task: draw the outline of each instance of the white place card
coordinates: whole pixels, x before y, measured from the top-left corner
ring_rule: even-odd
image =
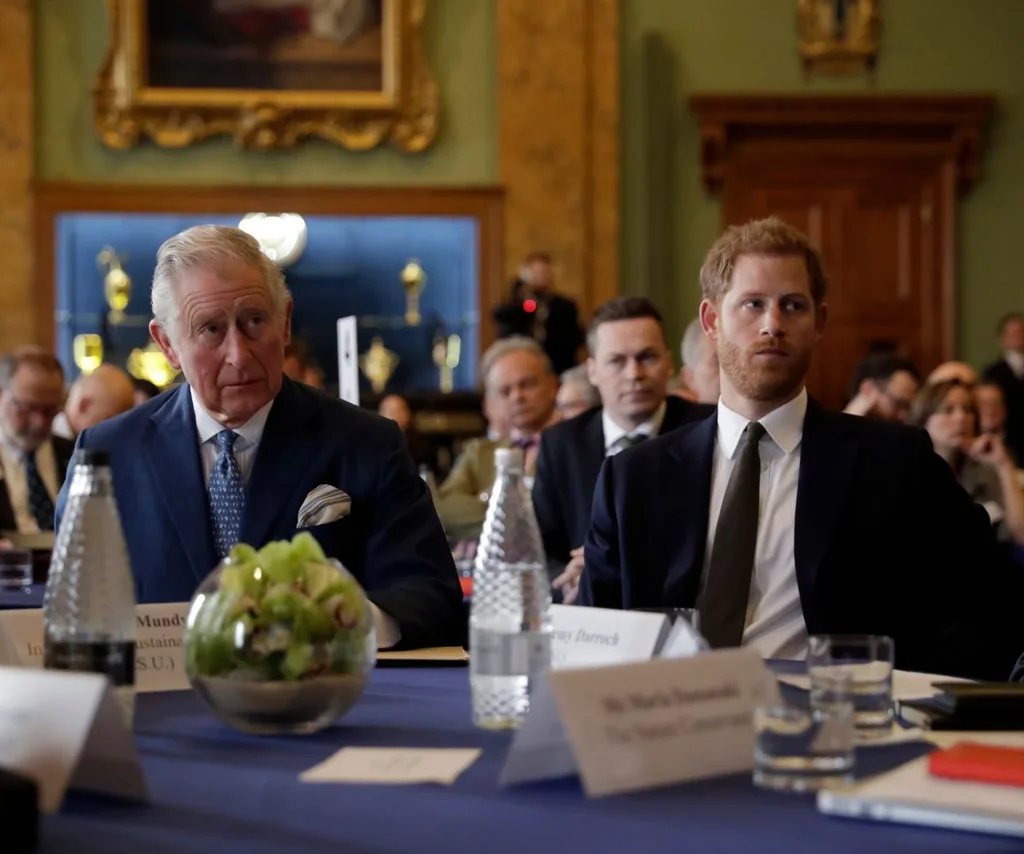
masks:
[[[145,801],[148,793],[131,734],[107,680],[96,674],[33,670],[22,668],[0,668],[0,765],[34,779],[40,787],[41,810],[50,813],[58,811],[67,789],[79,789]]]
[[[310,783],[329,782],[403,784],[437,783],[451,785],[483,752],[479,749],[441,748],[435,749],[369,748],[347,747],[338,751],[326,760],[301,774],[300,781]]]
[[[500,781],[504,785],[562,777],[578,770],[589,797],[644,789],[749,770],[753,767],[753,710],[760,705],[780,703],[777,682],[754,649],[712,651],[692,658],[658,660],[607,667],[554,671],[547,674],[547,685],[536,686],[531,712],[514,738]],[[572,762],[564,747],[570,745]]]
[[[339,381],[339,398],[358,407],[360,401],[359,380],[359,363],[357,329],[357,318],[352,316],[337,319],[337,334]]]
[[[136,606],[136,643],[135,672],[136,690],[141,693],[161,691],[186,690],[190,687],[185,671],[182,650],[182,637],[186,623],[189,603],[163,603]],[[39,609],[0,611],[0,665],[43,668],[43,611]]]
[[[672,625],[664,642],[660,647],[659,656],[663,658],[689,658],[709,649],[707,642],[692,626],[687,620],[681,617],[677,617]]]
[[[551,643],[552,669],[589,667],[650,660],[663,639],[669,633],[669,620],[664,614],[650,612],[628,611],[577,606],[551,605],[549,611],[552,627]]]

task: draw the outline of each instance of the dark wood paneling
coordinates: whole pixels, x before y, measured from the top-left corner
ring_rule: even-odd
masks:
[[[809,391],[828,405],[839,406],[854,366],[872,345],[891,341],[926,370],[955,356],[957,191],[965,192],[979,176],[983,135],[995,103],[989,96],[899,96],[777,97],[712,95],[695,97],[690,103],[700,123],[702,175],[709,190],[721,189],[725,225],[774,214],[804,231],[823,254],[831,280],[829,325],[808,378]]]
[[[480,345],[485,349],[494,339],[495,332],[490,309],[504,298],[503,269],[503,221],[504,191],[500,188],[335,188],[283,186],[209,186],[92,185],[47,182],[34,187],[34,298],[38,341],[45,347],[54,348],[56,218],[66,212],[213,214],[232,214],[253,211],[293,211],[308,215],[393,216],[455,216],[475,218],[478,226]]]

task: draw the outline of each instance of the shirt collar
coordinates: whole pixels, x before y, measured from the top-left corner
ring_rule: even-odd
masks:
[[[1011,351],[1007,351],[1004,355],[1005,360],[1013,372],[1018,376],[1024,376],[1024,353]]]
[[[610,450],[625,437],[641,434],[650,437],[657,435],[663,423],[667,407],[667,402],[663,400],[659,407],[650,418],[630,431],[623,428],[613,420],[607,409],[602,410],[602,421],[605,445],[605,451]]]
[[[259,410],[243,425],[233,430],[240,438],[236,441],[235,448],[242,449],[258,444],[262,436],[270,410],[274,402],[272,400]],[[199,440],[201,445],[213,440],[225,427],[216,420],[202,405],[195,390],[190,385],[190,390]]]
[[[808,402],[807,393],[805,387],[795,398],[764,416],[760,422],[774,442],[786,454],[792,453],[800,444]],[[718,405],[718,445],[728,458],[732,459],[735,453],[741,437],[749,422],[747,418],[732,410],[720,399]]]

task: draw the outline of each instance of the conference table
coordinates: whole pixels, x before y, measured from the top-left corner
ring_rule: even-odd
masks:
[[[576,777],[504,789],[497,782],[512,734],[477,730],[471,724],[468,670],[464,667],[378,667],[359,703],[331,729],[313,736],[259,737],[238,733],[216,719],[191,691],[138,695],[136,717],[136,743],[152,799],[140,804],[72,792],[59,814],[43,818],[39,850],[45,854],[160,854],[202,852],[260,854],[284,852],[368,854],[445,851],[495,854],[533,852],[615,852],[682,851],[706,854],[798,854],[802,852],[970,854],[1022,851],[1022,840],[826,817],[816,811],[814,797],[756,790],[747,774],[616,797],[587,799]],[[481,747],[483,755],[451,785],[372,785],[301,783],[298,775],[344,747]],[[922,755],[931,749],[921,741],[858,750],[858,772],[876,773]]]

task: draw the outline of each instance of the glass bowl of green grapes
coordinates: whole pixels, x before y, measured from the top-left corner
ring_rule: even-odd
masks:
[[[369,601],[359,584],[339,562],[326,558],[314,537],[302,532],[291,541],[274,541],[257,550],[245,544],[237,544],[197,589],[190,604],[183,641],[186,671],[192,687],[219,718],[240,731],[263,735],[301,734],[321,731],[343,715],[359,700],[376,662],[376,635]]]

